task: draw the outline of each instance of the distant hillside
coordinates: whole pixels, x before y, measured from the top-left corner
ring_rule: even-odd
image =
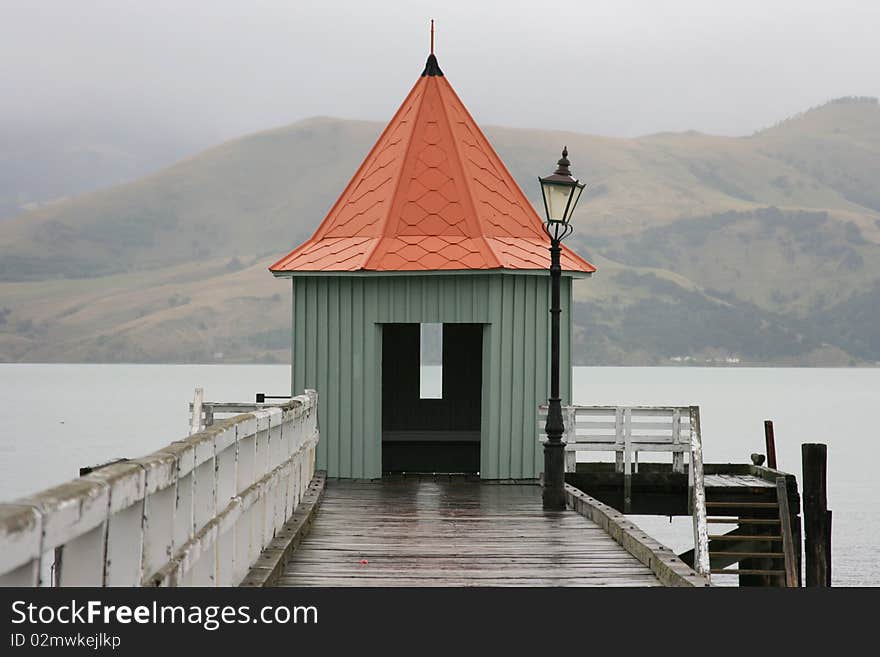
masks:
[[[154,121],[150,123],[131,117],[123,121],[106,119],[100,121],[59,112],[53,122],[48,124],[37,118],[6,118],[0,122],[0,221],[47,204],[136,179],[213,142],[206,134],[196,134]]]
[[[575,288],[579,363],[685,363],[726,362],[848,365],[880,362],[880,107],[875,99],[841,99],[808,111],[748,137],[733,138],[687,133],[619,139],[569,133],[487,128],[489,138],[530,198],[538,202],[535,177],[551,169],[561,145],[567,143],[576,174],[589,185],[577,213],[573,245],[600,265],[599,273]],[[288,356],[289,286],[264,271],[273,258],[290,249],[313,231],[382,129],[379,123],[317,118],[228,142],[135,182],[61,202],[0,222],[0,360],[175,361],[285,361]]]

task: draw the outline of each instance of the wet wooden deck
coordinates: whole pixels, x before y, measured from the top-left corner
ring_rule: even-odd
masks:
[[[719,488],[717,489],[742,487],[751,488],[764,488],[775,489],[775,483],[753,475],[743,474],[706,474],[704,477],[704,484],[705,488]]]
[[[277,585],[289,586],[660,586],[655,575],[593,522],[572,511],[546,513],[541,510],[541,488],[533,484],[489,484],[455,478],[418,478],[408,477],[374,482],[330,481],[312,529],[292,557]]]

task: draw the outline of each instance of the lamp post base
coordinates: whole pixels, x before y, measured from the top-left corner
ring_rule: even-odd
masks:
[[[564,443],[558,442],[544,441],[544,478],[542,495],[543,509],[547,511],[560,511],[565,510],[564,471]]]

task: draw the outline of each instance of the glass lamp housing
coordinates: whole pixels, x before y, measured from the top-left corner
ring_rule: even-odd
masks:
[[[541,186],[547,221],[548,225],[567,226],[580,197],[585,185],[572,177],[569,167],[570,163],[567,157],[567,147],[563,152],[557,168],[553,174],[539,179]]]
[[[568,181],[561,181],[549,180],[557,176],[549,176],[541,180],[541,183],[545,206],[547,220],[552,223],[568,224],[574,209],[585,186],[576,180]]]

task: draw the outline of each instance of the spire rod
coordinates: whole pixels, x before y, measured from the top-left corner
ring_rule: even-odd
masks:
[[[443,73],[438,64],[434,51],[434,20],[431,18],[430,25],[430,53],[426,63],[425,68],[422,73],[422,77],[427,76],[443,76]]]

